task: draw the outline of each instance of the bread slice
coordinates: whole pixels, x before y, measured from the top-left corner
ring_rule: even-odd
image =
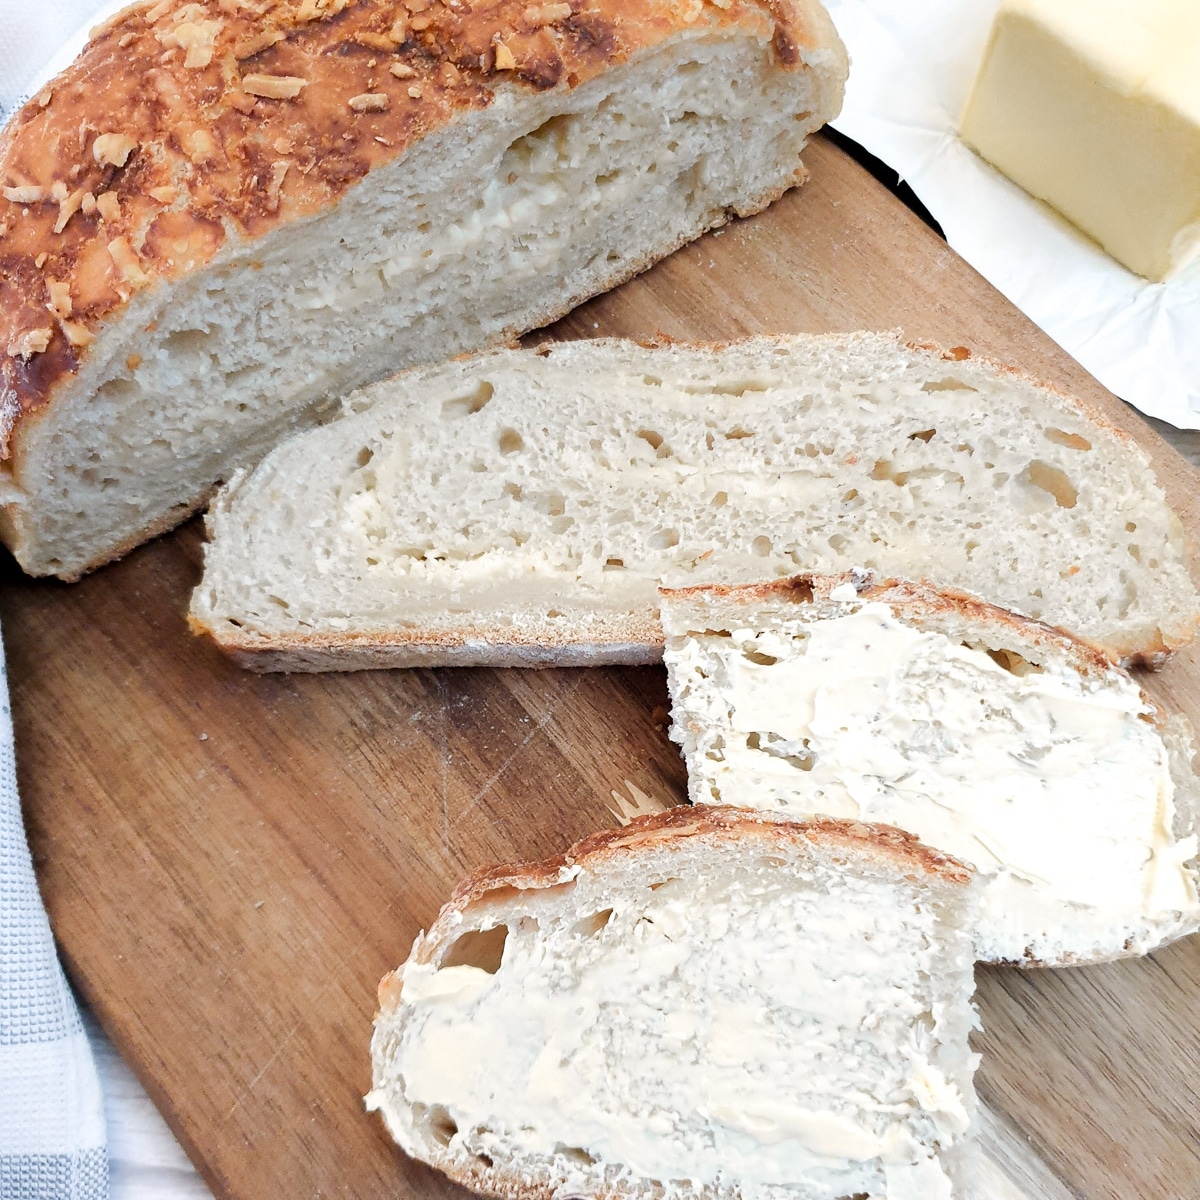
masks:
[[[396,0],[155,0],[130,6],[100,30],[74,65],[27,105],[0,138],[0,462],[6,465],[0,533],[28,572],[73,578],[185,518],[238,466],[255,462],[286,431],[315,423],[354,387],[408,365],[495,343],[551,320],[735,214],[754,213],[805,176],[799,156],[808,136],[839,110],[847,56],[818,0],[575,0],[400,3]]]
[[[660,346],[601,340],[495,352],[405,373],[349,399],[343,419],[280,446],[253,474],[239,476],[213,505],[204,578],[191,603],[192,624],[250,667],[295,670],[455,664],[550,665],[655,661],[661,654],[657,584],[748,581],[863,565],[962,587],[1097,640],[1118,656],[1155,661],[1193,633],[1199,603],[1184,562],[1182,530],[1139,449],[1077,405],[1006,371],[951,353],[902,345],[893,335],[755,338],[726,347]]]
[[[779,823],[750,812],[682,808],[586,839],[558,860],[485,872],[461,885],[400,970],[382,980],[372,1048],[373,1088],[367,1099],[404,1150],[485,1194],[529,1200],[574,1196],[659,1200],[828,1200],[868,1194],[877,1200],[948,1199],[965,1196],[973,1096],[971,927],[975,894],[968,870],[896,830],[838,821]]]
[[[832,576],[805,575],[760,586],[695,588],[663,593],[662,609],[673,710],[672,737],[683,746],[693,802],[751,807],[795,819],[817,814],[893,824],[974,866],[986,880],[975,947],[981,960],[1041,966],[1096,962],[1147,951],[1200,927],[1196,855],[1200,784],[1193,771],[1196,743],[1185,717],[1165,714],[1127,674],[1088,644],[960,593],[858,573]]]

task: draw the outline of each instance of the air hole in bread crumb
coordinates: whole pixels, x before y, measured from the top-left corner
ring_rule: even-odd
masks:
[[[474,930],[463,933],[447,948],[438,965],[439,970],[455,966],[471,966],[494,975],[500,967],[509,930],[507,925],[500,924],[485,930]]]
[[[1032,662],[1016,651],[1008,649],[994,649],[985,647],[985,652],[990,659],[1006,671],[1018,677],[1023,677],[1027,675],[1044,673],[1044,668]],[[969,648],[978,649],[967,643],[962,643]]]
[[[564,1145],[563,1143],[556,1143],[554,1150],[554,1155],[584,1165],[592,1165],[599,1161],[581,1147]]]
[[[752,650],[745,650],[743,655],[747,660],[758,665],[768,666],[777,664],[779,661],[778,657]],[[758,735],[752,735],[754,738]]]
[[[977,389],[959,380],[949,377],[934,381],[929,381],[922,385],[921,392],[930,393],[944,391],[964,391],[976,393]]]
[[[365,467],[370,463],[374,456],[374,450],[368,446],[363,446],[360,450],[356,458],[356,462],[359,468]]]
[[[443,1146],[448,1146],[458,1131],[458,1126],[446,1108],[441,1105],[431,1105],[428,1110],[427,1120],[429,1131],[434,1140]]]
[[[484,380],[479,382],[475,388],[467,394],[445,401],[442,406],[442,412],[444,416],[453,417],[463,417],[475,414],[482,410],[493,397],[495,389],[489,381]]]
[[[1077,490],[1065,472],[1058,468],[1041,460],[1033,460],[1017,478],[1020,482],[1037,488],[1051,495],[1059,507],[1072,508],[1076,506],[1078,495]]]
[[[748,431],[738,425],[724,434],[725,440],[741,440],[757,436],[753,431]]]
[[[624,569],[625,564],[622,558],[609,557],[605,562],[603,570],[617,570]]]
[[[746,739],[747,748],[761,752],[786,762],[798,770],[811,773],[816,763],[818,756],[811,750],[808,739],[801,739],[797,742],[768,731],[750,733]]]
[[[642,380],[643,383],[648,386],[662,386],[662,381],[660,378],[649,375],[643,375]]]
[[[764,535],[760,535],[753,540],[751,547],[755,555],[762,557],[767,557],[772,553],[773,547],[772,540]]]
[[[814,599],[814,590],[810,579],[801,577],[792,579],[789,585],[787,598],[791,603],[812,603]],[[809,635],[802,633],[798,633],[793,636],[793,643],[803,642]]]
[[[581,918],[572,928],[573,932],[583,937],[593,937],[609,924],[613,914],[613,908],[608,908]]]
[[[679,545],[680,537],[678,531],[672,528],[659,531],[650,538],[650,545],[656,549],[669,549]]]
[[[190,353],[197,354],[205,350],[209,339],[209,332],[199,329],[186,329],[176,331],[168,335],[164,342],[164,350],[169,357],[181,357]]]
[[[507,455],[521,451],[525,444],[520,434],[509,427],[501,431],[499,439],[499,448],[501,453]]]
[[[718,491],[712,498],[711,503],[713,507],[720,508],[724,506],[728,501],[728,497],[727,493],[723,491]]]
[[[669,885],[679,883],[680,879],[677,877],[671,877],[655,882],[649,885],[649,890],[656,891]]]
[[[936,435],[936,427],[924,430],[917,431],[907,436],[909,440],[920,440],[927,444]]]
[[[637,437],[647,442],[656,452],[663,444],[664,438],[655,431],[643,428],[637,431]]]
[[[1085,438],[1080,435],[1071,433],[1052,427],[1048,427],[1043,430],[1044,436],[1053,443],[1069,448],[1081,451],[1088,451],[1092,449],[1092,444]]]

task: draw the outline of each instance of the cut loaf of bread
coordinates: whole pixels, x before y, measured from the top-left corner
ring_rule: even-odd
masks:
[[[1128,675],[1091,646],[960,593],[860,574],[805,575],[760,586],[663,591],[662,611],[673,708],[672,737],[683,746],[693,802],[757,808],[795,819],[817,814],[893,824],[977,868],[985,883],[976,947],[980,959],[1040,966],[1092,962],[1140,954],[1200,927],[1196,856],[1200,785],[1193,771],[1195,740],[1185,717],[1164,714]]]
[[[316,423],[352,388],[411,364],[510,339],[625,279],[731,215],[755,212],[805,176],[799,156],[808,136],[839,110],[847,57],[818,0],[577,0],[402,3],[398,0],[161,0],[132,5],[99,30],[76,63],[23,109],[0,138],[0,456],[0,533],[28,572],[73,578],[187,517],[239,466],[255,462],[287,431]]]
[[[966,1195],[973,1096],[971,927],[976,890],[968,870],[894,829],[834,821],[789,824],[734,810],[682,808],[589,838],[555,861],[489,871],[462,884],[402,968],[382,981],[372,1047],[373,1088],[367,1098],[403,1149],[474,1189],[513,1200],[617,1196],[635,1200],[945,1200]]]
[[[725,347],[643,346],[615,339],[494,351],[402,374],[350,398],[340,420],[281,445],[252,473],[238,476],[212,506],[204,579],[192,598],[191,622],[250,667],[297,670],[452,664],[549,665],[653,661],[661,657],[658,582],[744,582],[861,565],[961,587],[1100,641],[1117,656],[1155,661],[1192,634],[1198,600],[1185,566],[1182,531],[1139,448],[1077,405],[1016,375],[953,353],[908,347],[889,334],[756,338]]]

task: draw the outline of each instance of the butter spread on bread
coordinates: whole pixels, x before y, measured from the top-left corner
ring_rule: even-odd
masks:
[[[1185,717],[1165,714],[1131,678],[1091,646],[962,594],[862,575],[798,577],[762,586],[687,589],[662,594],[674,720],[672,735],[683,746],[693,801],[753,807],[795,818],[816,814],[893,824],[974,866],[986,880],[976,946],[980,959],[1058,965],[1140,954],[1200,927],[1196,830],[1200,785],[1191,766],[1197,747]]]
[[[405,366],[497,342],[550,320],[736,214],[755,212],[805,176],[799,155],[809,134],[838,110],[847,63],[834,29],[816,0],[560,0],[162,0],[131,6],[97,31],[79,58],[16,115],[0,139],[0,533],[28,572],[73,578],[186,517],[237,467],[254,462],[285,432],[321,420],[351,388]]]
[[[833,821],[793,824],[731,809],[682,808],[591,838],[549,863],[491,870],[463,883],[400,971],[382,980],[373,1046],[373,1088],[367,1099],[404,1149],[478,1191],[503,1197],[610,1196],[664,1200],[830,1200],[864,1194],[896,1200],[966,1196],[973,1094],[971,928],[975,890],[962,866],[893,829]]]

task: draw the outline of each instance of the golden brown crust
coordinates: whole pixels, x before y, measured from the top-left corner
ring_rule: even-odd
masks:
[[[427,933],[414,948],[413,961],[428,962],[461,931],[462,915],[475,906],[497,903],[517,892],[569,886],[576,867],[590,866],[621,855],[644,852],[657,845],[697,836],[721,840],[742,840],[753,836],[780,846],[806,841],[828,850],[841,849],[882,861],[903,872],[963,887],[974,877],[971,869],[953,857],[929,847],[910,834],[892,826],[823,817],[794,822],[752,809],[681,805],[667,811],[634,819],[629,825],[596,833],[577,843],[561,855],[539,862],[500,866],[481,870],[459,884]],[[392,974],[381,980],[379,995],[381,1012],[398,1001],[400,991]]]
[[[229,240],[246,240],[325,209],[358,180],[458,114],[491,104],[496,86],[536,90],[575,86],[678,32],[731,29],[772,42],[784,67],[828,33],[828,19],[807,0],[687,0],[677,5],[658,0],[149,0],[124,11],[98,29],[77,61],[18,112],[0,138],[0,447],[22,414],[43,404],[79,368],[100,325],[140,290],[204,266]]]
[[[705,598],[751,604],[766,601],[787,601],[799,604],[828,599],[834,589],[847,583],[854,585],[860,599],[886,603],[898,616],[952,613],[1003,636],[1010,632],[1022,641],[1065,656],[1074,670],[1083,678],[1115,673],[1136,684],[1126,670],[1101,646],[1064,629],[1022,615],[990,603],[973,594],[955,588],[938,586],[926,581],[910,581],[868,573],[823,574],[812,572],[759,584],[739,585],[709,584],[676,589],[660,588],[661,596],[681,600]],[[1158,725],[1166,718],[1159,704],[1139,686],[1140,697]]]

